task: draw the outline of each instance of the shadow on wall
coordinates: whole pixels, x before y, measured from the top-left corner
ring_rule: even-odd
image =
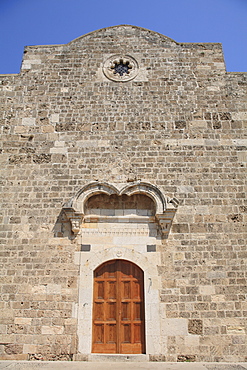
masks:
[[[93,214],[105,216],[127,216],[131,215],[142,216],[155,216],[155,205],[152,199],[142,194],[136,194],[131,196],[125,195],[117,195],[97,194],[89,198],[85,205],[85,215]]]
[[[54,237],[66,237],[70,239],[71,240],[75,239],[76,235],[72,232],[71,226],[71,222],[68,219],[64,211],[62,210],[61,210],[58,216],[55,224],[53,228],[53,231]]]

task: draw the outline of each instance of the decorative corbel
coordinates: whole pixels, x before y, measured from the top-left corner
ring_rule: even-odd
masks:
[[[161,215],[160,213],[155,215],[155,217],[161,229],[162,233],[163,234],[168,236],[172,223],[174,217],[177,210],[177,209],[179,202],[176,198],[172,198],[174,199],[169,199],[167,202],[168,207]]]
[[[77,212],[72,208],[66,208],[64,207],[63,209],[68,219],[70,220],[71,224],[71,228],[74,234],[76,235],[79,233],[81,224],[84,216],[82,213]]]

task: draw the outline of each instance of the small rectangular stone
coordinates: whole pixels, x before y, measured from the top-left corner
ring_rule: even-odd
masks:
[[[23,353],[26,354],[33,354],[37,352],[37,346],[33,344],[24,344],[23,347]]]
[[[188,335],[188,326],[187,319],[183,319],[179,318],[178,319],[174,318],[170,318],[168,319],[164,319],[163,322],[161,330],[162,331],[162,335],[169,336],[173,336]]]
[[[57,147],[55,148],[50,148],[50,153],[53,154],[67,154],[68,150],[66,147]]]
[[[65,141],[55,141],[54,143],[55,147],[64,147],[65,145]]]
[[[22,124],[26,126],[35,126],[36,122],[36,119],[31,117],[24,117],[26,118],[22,118]]]
[[[61,294],[61,285],[59,284],[53,284],[49,283],[48,285],[47,283],[47,294]]]
[[[200,286],[199,287],[199,293],[203,295],[211,295],[215,294],[215,288],[212,284],[212,286],[210,285],[202,286],[204,285]]]
[[[59,114],[51,114],[50,121],[50,122],[55,123],[59,122]]]
[[[42,326],[41,329],[41,333],[44,334],[48,335],[52,335],[55,334],[53,335],[63,334],[64,330],[64,327],[62,326]]]
[[[28,318],[16,317],[14,321],[16,323],[14,324],[25,325],[31,325],[32,318]]]

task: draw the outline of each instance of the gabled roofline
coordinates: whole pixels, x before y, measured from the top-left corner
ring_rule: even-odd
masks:
[[[117,25],[106,27],[89,32],[78,37],[64,44],[58,44],[28,45],[24,47],[24,51],[26,47],[27,48],[37,48],[56,47],[60,47],[72,44],[77,41],[93,34],[104,30],[122,27],[128,27],[149,32],[152,34],[157,35],[174,43],[181,46],[185,45],[217,45],[221,47],[222,47],[222,43],[218,42],[178,42],[175,40],[165,35],[160,33],[143,27],[125,24],[120,24],[122,25]]]
[[[129,27],[141,30],[150,32],[150,33],[158,35],[169,40],[174,43],[179,44],[178,42],[170,38],[169,37],[157,32],[143,27],[131,25],[125,24],[120,24],[122,25],[117,25],[106,27],[92,31],[83,35],[79,36],[79,37],[74,39],[65,45],[69,45],[69,44],[79,40],[80,39],[101,31],[113,28],[125,27]]]

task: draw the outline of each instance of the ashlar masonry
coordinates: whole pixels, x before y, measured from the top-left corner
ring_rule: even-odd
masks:
[[[135,356],[149,361],[245,361],[247,352],[246,341],[247,292],[246,251],[246,156],[244,135],[247,119],[247,73],[226,72],[221,43],[179,43],[161,34],[135,26],[121,25],[95,31],[63,45],[30,46],[25,48],[20,74],[0,76],[2,137],[1,148],[2,199],[1,214],[1,333],[0,358],[21,360],[93,360],[99,352],[101,356],[118,354]]]

